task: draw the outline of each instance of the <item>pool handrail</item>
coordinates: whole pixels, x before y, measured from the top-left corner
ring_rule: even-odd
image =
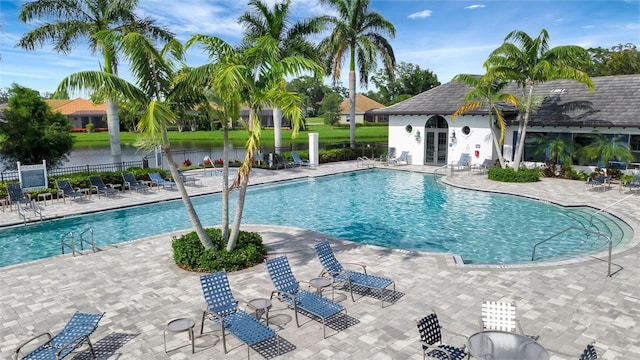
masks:
[[[578,230],[587,233],[595,235],[600,237],[604,237],[608,243],[608,268],[607,277],[611,277],[611,269],[612,247],[612,241],[610,237],[602,233],[588,230],[573,226],[564,229],[535,244],[533,248],[531,261],[534,261],[537,246],[570,230]]]
[[[596,215],[613,206],[627,199],[632,196],[634,196],[634,194],[631,194],[627,196],[605,207],[593,213],[590,218],[590,224],[592,224],[593,220],[593,219]]]

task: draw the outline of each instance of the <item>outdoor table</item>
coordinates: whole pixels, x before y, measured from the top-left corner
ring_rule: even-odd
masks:
[[[272,306],[271,300],[264,298],[257,298],[248,302],[248,307],[254,310],[256,319],[260,320],[262,313],[264,313],[266,317],[266,324],[269,325],[269,310]]]
[[[190,342],[192,350],[192,353],[195,353],[194,344],[195,341],[193,329],[195,325],[195,321],[191,319],[185,318],[179,318],[173,320],[168,323],[164,331],[163,335],[164,343],[164,349],[166,354],[168,352],[167,349],[166,335],[167,331],[174,333],[183,332],[188,332]]]
[[[319,278],[314,278],[308,281],[310,286],[315,288],[316,289],[316,293],[320,296],[322,296],[322,289],[331,285],[331,281],[329,278],[321,277],[317,277]],[[332,293],[332,299],[333,297],[333,291]]]
[[[492,330],[486,330],[474,334],[470,336],[467,343],[467,347],[470,354],[476,358],[487,360],[511,360],[515,359],[524,360],[549,360],[549,353],[538,343],[532,339],[526,336],[508,332]]]

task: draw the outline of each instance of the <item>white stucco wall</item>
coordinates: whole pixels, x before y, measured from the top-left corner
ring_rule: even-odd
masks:
[[[447,133],[447,157],[446,164],[459,160],[462,153],[470,153],[472,164],[480,164],[486,159],[497,160],[497,154],[494,148],[487,116],[468,115],[460,116],[452,123],[449,116],[443,116],[447,121],[448,126]],[[431,116],[421,115],[390,115],[389,120],[389,148],[395,147],[397,156],[403,151],[410,151],[411,165],[425,165],[425,124]],[[615,128],[530,126],[527,132],[591,133],[597,131],[602,134],[619,134],[640,135],[640,128]],[[517,126],[511,126],[507,130],[504,142],[503,153],[506,160],[510,160],[515,150],[513,146],[513,135],[517,130]],[[462,130],[467,125],[470,129],[469,135],[464,135]],[[408,134],[405,129],[407,125],[412,125],[412,132]],[[455,132],[456,141],[451,141],[451,134]],[[420,132],[419,140],[415,137],[418,131]]]
[[[487,158],[495,159],[487,117],[477,116],[459,116],[453,124],[450,120],[450,116],[443,116],[447,121],[449,127],[447,131],[447,157],[446,164],[459,160],[462,153],[470,153],[472,160],[472,164],[480,164]],[[425,124],[431,116],[419,115],[391,115],[389,119],[389,147],[395,147],[397,155],[404,151],[410,151],[412,165],[424,165],[425,157],[425,130]],[[471,132],[465,136],[461,129],[465,126],[469,126]],[[407,133],[406,125],[412,125],[412,133]],[[452,132],[455,132],[456,140],[451,140]],[[416,137],[418,130],[420,134],[419,141]],[[478,157],[474,156],[477,149]]]

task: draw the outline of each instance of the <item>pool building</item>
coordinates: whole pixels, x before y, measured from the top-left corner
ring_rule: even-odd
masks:
[[[617,141],[628,145],[634,156],[634,161],[627,166],[631,169],[640,169],[640,79],[640,75],[611,76],[593,77],[595,91],[589,91],[585,84],[567,80],[556,80],[534,85],[534,97],[541,101],[539,106],[531,115],[528,127],[522,161],[531,164],[545,162],[545,154],[536,153],[537,139],[558,134],[568,141],[579,147],[591,142],[590,134],[596,132],[609,137],[616,136]],[[464,98],[471,88],[463,82],[452,81],[385,108],[372,111],[376,114],[389,116],[389,147],[395,149],[397,155],[404,151],[409,151],[409,163],[413,165],[444,165],[459,160],[462,153],[471,154],[471,164],[481,164],[486,159],[497,159],[489,126],[488,108],[479,108],[459,116],[453,122],[451,116],[464,102]],[[506,160],[513,161],[518,131],[518,110],[505,104],[503,112],[508,126],[502,150]],[[595,161],[584,164],[573,163],[578,170],[591,171],[599,164]],[[503,92],[518,95],[523,91],[510,84]],[[623,170],[627,168],[626,164],[620,164]]]

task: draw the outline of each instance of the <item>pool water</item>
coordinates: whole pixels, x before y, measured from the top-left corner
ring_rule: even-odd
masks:
[[[632,231],[626,224],[603,213],[597,215],[591,226],[589,219],[595,210],[590,208],[567,208],[517,197],[455,188],[438,183],[433,175],[379,169],[251,187],[247,193],[242,223],[292,226],[317,231],[336,238],[397,249],[458,254],[466,263],[487,264],[530,263],[534,244],[570,226],[601,232],[612,238],[614,246],[631,239]],[[191,225],[181,200],[177,200],[49,221],[37,224],[0,229],[0,267],[58,255],[62,252],[60,242],[62,236],[70,231],[77,235],[91,226],[98,247],[183,229],[190,229]],[[578,230],[568,232],[537,247],[535,261],[557,260],[607,250],[607,240]],[[204,226],[220,225],[221,194],[191,198]],[[231,219],[235,210],[236,196],[230,198]]]

